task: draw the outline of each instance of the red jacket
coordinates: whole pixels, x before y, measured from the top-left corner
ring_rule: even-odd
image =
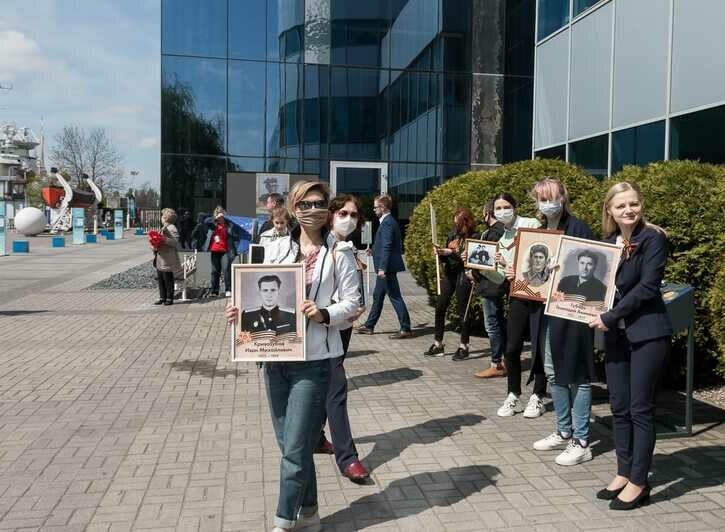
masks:
[[[212,234],[211,241],[209,249],[211,252],[224,253],[228,252],[228,235],[226,226],[223,222],[216,225],[216,226]]]

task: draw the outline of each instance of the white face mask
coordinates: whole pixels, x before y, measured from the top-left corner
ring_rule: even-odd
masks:
[[[341,236],[345,238],[355,230],[357,226],[357,220],[349,216],[341,217],[335,216],[334,221],[334,231]]]
[[[562,209],[562,204],[560,200],[555,201],[540,201],[538,206],[539,210],[544,216],[548,217],[552,217],[556,216],[561,213]]]
[[[510,208],[506,209],[502,209],[496,210],[494,214],[496,219],[500,222],[505,223],[503,224],[510,222],[514,217],[514,210]]]

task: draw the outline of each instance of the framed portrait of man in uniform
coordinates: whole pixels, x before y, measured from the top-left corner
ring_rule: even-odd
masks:
[[[553,271],[545,308],[545,314],[584,323],[588,323],[594,318],[611,309],[616,291],[615,278],[622,250],[620,246],[562,235],[557,252],[557,262],[559,267]]]
[[[231,358],[233,362],[245,361],[249,362],[278,361],[306,361],[305,340],[305,316],[300,310],[305,295],[303,263],[282,265],[278,264],[232,264],[232,303],[240,309],[237,320],[232,326],[231,349]]]
[[[544,302],[548,295],[552,272],[548,268],[550,259],[555,258],[561,236],[564,231],[523,228],[518,230],[516,238],[516,250],[514,262],[514,269],[515,275],[514,279],[510,284],[510,296],[521,299]]]

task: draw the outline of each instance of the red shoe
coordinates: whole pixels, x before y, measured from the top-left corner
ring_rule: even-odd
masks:
[[[369,480],[369,474],[368,472],[359,460],[355,460],[346,467],[343,472],[342,475],[350,479],[353,483],[364,484]]]
[[[313,451],[314,454],[323,454],[334,455],[335,451],[332,443],[325,439],[323,443],[319,444]]]

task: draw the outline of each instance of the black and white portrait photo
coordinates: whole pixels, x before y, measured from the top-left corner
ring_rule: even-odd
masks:
[[[495,270],[495,258],[497,251],[497,243],[493,242],[471,239],[467,239],[465,245],[465,267],[480,270]]]
[[[545,310],[545,314],[587,323],[593,318],[608,310],[612,305],[615,289],[614,279],[621,254],[621,247],[572,237],[562,237],[558,252],[558,267],[553,273],[549,296]]]
[[[240,309],[238,322],[233,333],[233,360],[287,360],[304,360],[304,316],[299,311],[304,295],[303,274],[299,264],[276,265],[234,264],[233,269],[233,282],[232,293],[233,303]]]
[[[552,273],[549,268],[551,260],[555,257],[562,231],[522,228],[517,235],[517,244],[514,265],[515,277],[510,286],[510,293],[512,297],[541,302],[545,301],[549,291],[549,284]]]
[[[268,213],[267,199],[270,195],[276,193],[281,194],[286,200],[289,190],[289,186],[290,178],[289,174],[256,173],[256,192],[257,200],[256,205],[257,213]]]

